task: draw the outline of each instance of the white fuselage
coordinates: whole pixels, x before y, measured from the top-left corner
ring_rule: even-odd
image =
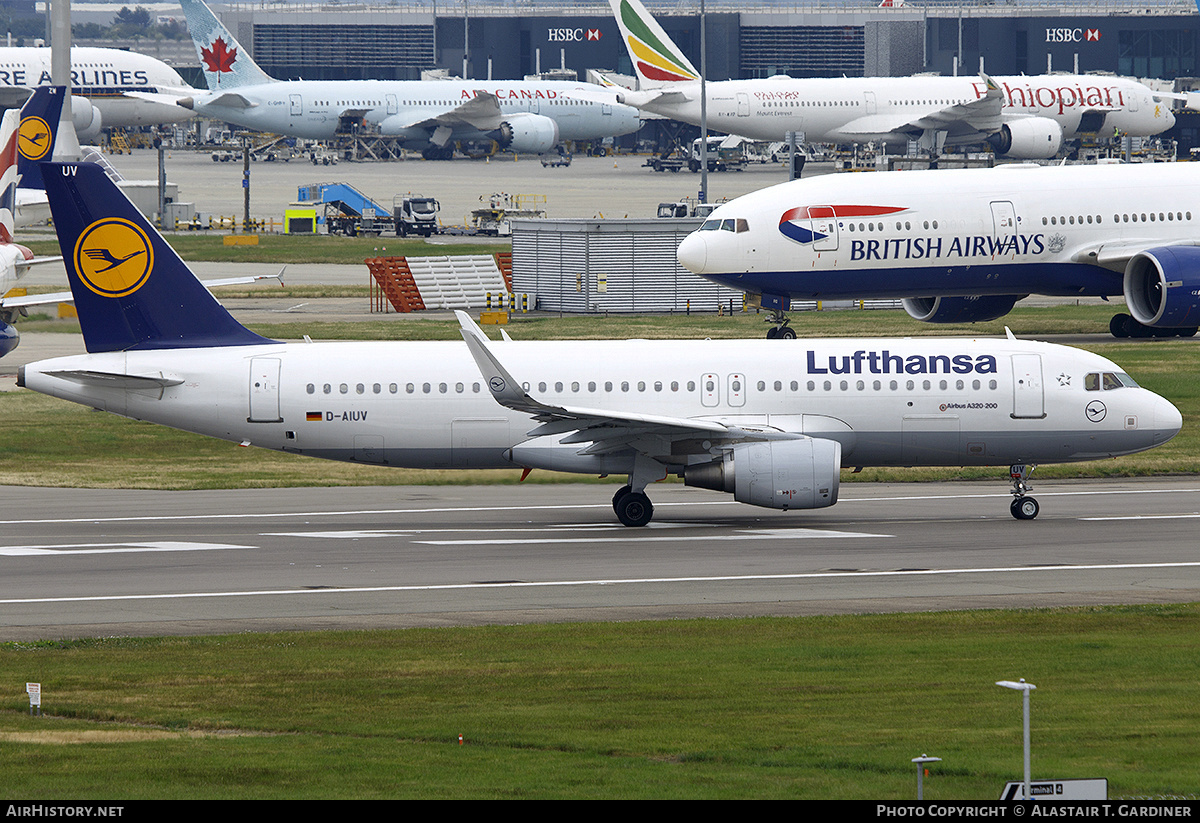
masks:
[[[679,262],[693,272],[748,292],[814,299],[972,295],[1121,295],[1124,265],[1130,250],[1193,242],[1200,234],[1200,164],[1151,164],[1047,167],[1007,165],[991,169],[898,172],[858,175],[826,175],[774,186],[736,199],[716,209],[702,228],[685,238],[678,250]]]
[[[707,82],[707,128],[761,140],[782,141],[788,131],[800,133],[806,142],[852,143],[905,141],[922,128],[898,130],[898,124],[919,122],[923,117],[963,104],[975,103],[987,94],[986,84],[980,77],[812,78],[776,78]],[[1146,136],[1162,133],[1175,123],[1169,105],[1154,100],[1152,91],[1138,82],[1121,78],[1061,75],[993,77],[1004,94],[1002,117],[1005,121],[1034,117],[1054,119],[1068,139],[1085,131]],[[661,90],[683,93],[687,100],[674,96],[642,105],[645,110],[696,125],[701,122],[699,83],[670,83]],[[965,124],[930,120],[926,128],[948,130],[948,143],[978,142],[984,135]],[[626,99],[636,102],[645,93],[631,92]],[[1084,118],[1086,112],[1102,112],[1104,117]]]
[[[719,421],[737,426],[807,434],[841,442],[842,465],[987,465],[1088,460],[1149,449],[1172,437],[1180,427],[1180,415],[1169,402],[1129,382],[1106,391],[1100,375],[1121,373],[1109,360],[1080,350],[1029,341],[982,339],[504,342],[491,345],[532,397],[549,404]],[[584,445],[557,445],[558,437],[545,438],[533,461],[512,460],[507,450],[525,442],[537,424],[530,416],[503,408],[492,398],[465,344],[452,342],[290,344],[92,354],[42,361],[23,367],[22,386],[118,414],[224,439],[324,458],[398,466],[440,468],[500,468],[521,464],[598,474],[632,471],[632,449],[597,458],[580,453]],[[676,449],[674,471],[721,456],[698,438],[693,447]],[[174,383],[164,388],[124,387],[110,375],[147,375]],[[106,373],[105,387],[71,375]]]
[[[154,93],[163,88],[186,88],[187,84],[178,73],[160,60],[134,52],[118,49],[75,47],[71,51],[71,82],[73,95],[88,98],[102,115],[104,127],[132,127],[181,121],[189,118],[191,113],[176,106],[125,97],[127,92]],[[0,47],[0,88],[28,89],[51,84],[51,48]]]
[[[641,127],[638,110],[616,103],[614,94],[608,103],[598,100],[609,93],[600,87],[562,81],[412,81],[356,80],[352,81],[289,81],[231,88],[227,93],[247,100],[252,106],[219,105],[223,92],[198,93],[192,100],[195,112],[266,132],[310,139],[332,138],[346,116],[360,117],[386,134],[405,136],[404,128],[445,115],[485,91],[497,97],[502,114],[538,114],[556,121],[561,140],[597,139],[631,133]],[[477,139],[482,133],[464,124],[455,126],[451,139]],[[415,145],[428,141],[425,133],[434,130],[426,125],[421,136],[411,135]]]

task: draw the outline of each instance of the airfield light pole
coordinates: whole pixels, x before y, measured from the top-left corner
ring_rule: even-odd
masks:
[[[1023,736],[1024,758],[1024,791],[1026,800],[1031,800],[1031,756],[1030,733],[1030,692],[1037,687],[1028,683],[1022,678],[1018,682],[1008,681],[997,681],[995,685],[1023,692]]]
[[[700,0],[700,91],[701,119],[700,152],[701,184],[698,196],[699,203],[706,203],[708,194],[708,163],[706,85],[706,25],[705,0]]]
[[[920,757],[914,758],[910,761],[917,765],[917,800],[923,800],[923,777],[926,764],[936,762],[941,762],[941,758],[936,757],[932,757],[922,754]]]

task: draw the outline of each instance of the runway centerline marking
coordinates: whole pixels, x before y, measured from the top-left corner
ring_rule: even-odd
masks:
[[[1068,572],[1176,569],[1200,567],[1200,562],[1174,562],[1170,563],[1146,563],[1004,567],[876,571],[820,572],[776,574],[632,578],[614,578],[590,580],[522,581],[498,583],[466,583],[303,589],[81,596],[0,599],[0,605],[63,603],[176,600],[268,596],[324,596],[340,594],[394,593],[469,590],[571,587],[689,583],[785,581],[903,577],[1041,573],[1049,571]]]
[[[636,536],[626,535],[621,537],[535,538],[490,538],[466,539],[412,540],[416,544],[431,545],[462,546],[558,544],[577,544],[671,542],[695,541],[704,535],[685,535]],[[878,538],[889,538],[895,535],[802,528],[782,528],[731,532],[720,536],[720,540],[774,540],[797,539]]]

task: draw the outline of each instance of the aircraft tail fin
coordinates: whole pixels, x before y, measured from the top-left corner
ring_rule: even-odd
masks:
[[[180,0],[195,47],[210,91],[268,83],[274,81],[253,60],[237,40],[201,0]]]
[[[37,86],[21,108],[16,161],[21,188],[44,190],[41,162],[52,159],[65,96],[65,86]]]
[[[16,192],[19,181],[18,164],[18,148],[20,113],[16,110],[11,109],[5,112],[0,122],[0,244],[7,244],[13,242],[15,231]]]
[[[160,235],[96,163],[43,163],[46,190],[87,352],[210,347],[264,344],[272,342],[244,328],[219,304]]]
[[[609,0],[621,32],[621,36],[643,89],[660,87],[678,82],[697,82],[701,79],[699,73],[646,9],[639,0]]]

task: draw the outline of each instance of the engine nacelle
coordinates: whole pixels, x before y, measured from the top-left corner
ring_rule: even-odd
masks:
[[[102,128],[102,113],[86,98],[72,95],[71,102],[71,112],[73,124],[78,138],[81,143],[87,143],[94,142],[100,135]]]
[[[718,461],[686,467],[684,474],[685,485],[732,493],[738,502],[774,509],[812,509],[833,506],[837,501],[840,480],[841,446],[837,441],[806,437],[799,439],[737,444]]]
[[[1063,129],[1057,121],[1042,117],[1029,117],[1010,121],[1004,124],[998,132],[988,136],[987,141],[993,148],[996,154],[1017,159],[1046,159],[1055,157],[1063,145]]]
[[[1026,295],[982,295],[977,296],[905,298],[902,302],[905,311],[916,320],[931,323],[944,323],[982,322],[998,319],[1010,312],[1017,301]]]
[[[1142,325],[1164,328],[1194,327],[1200,325],[1200,248],[1192,246],[1172,246],[1148,249],[1133,256],[1126,266],[1123,287],[1126,302],[1131,315]]]
[[[488,133],[488,137],[494,140],[503,148],[515,151],[541,154],[551,150],[559,141],[559,131],[557,123],[550,118],[540,115],[525,113],[518,113],[510,116],[496,129]]]

